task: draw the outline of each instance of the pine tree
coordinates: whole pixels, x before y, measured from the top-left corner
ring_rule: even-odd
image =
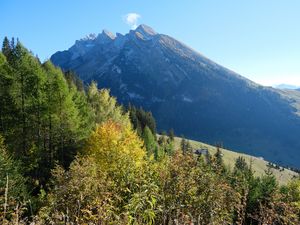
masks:
[[[182,136],[180,146],[183,154],[192,153],[193,150],[191,145],[188,139],[187,141],[184,137],[185,136]]]
[[[187,153],[186,152],[186,138],[185,140],[184,136],[181,137],[180,147],[183,154]]]
[[[223,154],[220,148],[220,147],[217,146],[217,150],[214,156],[215,156],[216,161],[216,165],[221,166],[223,166]]]
[[[246,171],[250,169],[249,168],[246,162],[244,157],[240,156],[236,159],[235,164],[235,169],[242,171]]]
[[[79,119],[79,113],[76,105],[73,100],[73,94],[69,87],[65,78],[61,70],[53,66],[51,62],[47,61],[44,65],[44,67],[48,75],[47,86],[47,129],[49,134],[48,147],[49,145],[51,163],[54,163],[54,160],[59,160],[63,165],[67,165],[69,162],[70,155],[74,155],[74,146],[78,140],[78,130],[80,122]]]
[[[46,75],[41,67],[40,62],[25,49],[19,41],[13,51],[13,55],[11,61],[9,62],[11,67],[13,68],[12,73],[12,83],[10,92],[16,107],[15,120],[14,136],[17,137],[13,144],[13,149],[18,150],[16,153],[19,157],[24,157],[29,153],[29,149],[33,147],[33,143],[39,151],[42,145],[41,138],[42,118],[44,107],[44,84],[46,79]]]
[[[139,135],[142,136],[142,131],[144,130],[145,126],[148,126],[154,136],[156,135],[156,123],[154,118],[151,112],[147,112],[142,108],[141,107],[137,109],[129,104],[128,109],[130,117],[130,119],[133,125],[134,129],[136,129]]]
[[[64,74],[67,81],[70,87],[73,85],[75,85],[76,89],[80,92],[84,92],[84,86],[83,82],[74,72],[70,71],[66,71]]]
[[[6,60],[6,58],[0,51],[0,106],[1,104],[0,111],[0,131],[5,137],[6,138],[10,138],[9,134],[12,127],[15,125],[14,120],[16,120],[12,117],[16,116],[15,111],[15,105],[12,96],[12,86],[13,84],[12,69]]]
[[[170,141],[174,141],[174,136],[175,138],[174,131],[175,130],[171,129],[169,131],[168,137],[169,136]]]
[[[140,108],[136,110],[136,114],[138,119],[140,123],[141,129],[144,129],[145,126],[148,126],[152,133],[152,134],[156,134],[156,123],[154,118],[151,112],[147,112],[142,109],[144,108]]]
[[[79,134],[78,139],[81,141],[87,138],[88,137],[95,126],[95,122],[93,119],[92,109],[88,102],[87,97],[84,91],[81,91],[77,89],[77,85],[75,88],[75,85],[71,85],[70,87],[75,105],[78,110],[78,116],[79,124],[77,133]]]
[[[2,50],[2,52],[7,59],[10,59],[12,56],[12,52],[13,50],[10,43],[9,39],[6,36],[3,41]]]
[[[157,146],[156,147],[156,142],[154,137],[151,131],[148,127],[149,126],[145,126],[143,133],[143,138],[145,146],[147,151],[147,155],[150,156],[154,154],[155,152],[155,150]]]
[[[128,108],[130,120],[133,126],[133,127],[137,132],[140,137],[142,136],[142,129],[141,124],[137,116],[137,110],[134,105],[133,107],[130,103],[128,107]]]

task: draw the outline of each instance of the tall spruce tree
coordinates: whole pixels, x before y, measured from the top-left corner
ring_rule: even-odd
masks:
[[[28,50],[24,48],[19,41],[16,46],[12,51],[12,59],[9,61],[10,65],[13,69],[12,83],[10,93],[16,108],[14,125],[15,124],[14,132],[15,140],[12,148],[16,150],[16,154],[20,157],[27,157],[33,147],[40,151],[42,145],[41,138],[42,118],[44,107],[44,87],[46,76],[39,62]]]
[[[87,138],[90,134],[95,126],[95,122],[93,116],[93,110],[89,103],[88,102],[87,96],[84,89],[83,89],[79,86],[75,84],[73,80],[69,80],[68,83],[69,83],[69,87],[72,97],[72,99],[78,111],[78,119],[79,125],[78,123],[77,137],[78,141],[81,142]]]
[[[9,138],[11,137],[10,132],[11,132],[11,128],[17,124],[14,123],[15,109],[15,105],[13,99],[11,95],[12,87],[13,84],[12,69],[8,63],[6,59],[5,55],[0,52],[0,107],[0,132],[6,137],[4,138]]]
[[[56,159],[64,165],[66,165],[70,162],[68,160],[70,153],[72,156],[72,153],[74,146],[78,140],[78,128],[80,123],[79,120],[79,113],[73,100],[73,94],[70,90],[67,82],[61,70],[57,68],[49,61],[48,61],[43,65],[48,75],[47,84],[47,117],[48,123],[47,127],[49,140],[47,140],[50,152],[50,160],[53,164]]]
[[[6,36],[3,41],[2,49],[2,53],[4,54],[7,59],[10,59],[12,55],[13,47],[12,47],[10,42],[8,38]]]

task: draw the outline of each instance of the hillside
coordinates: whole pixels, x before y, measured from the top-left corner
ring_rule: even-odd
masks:
[[[99,88],[109,88],[118,101],[126,105],[130,102],[137,106],[141,106],[153,113],[157,121],[158,130],[168,130],[173,127],[176,134],[208,143],[222,142],[226,148],[261,157],[281,165],[300,166],[300,138],[300,118],[297,114],[299,99],[285,91],[259,85],[216,63],[168,35],[160,34],[144,24],[124,35],[118,33],[115,35],[105,30],[97,36],[91,35],[78,41],[67,50],[52,54],[51,61],[64,70],[74,70],[86,84],[93,80],[97,81]]]
[[[264,159],[246,154],[240,153],[230,150],[221,148],[222,154],[223,152],[223,157],[225,164],[226,165],[230,167],[232,169],[234,166],[236,159],[241,156],[245,158],[246,162],[250,165],[250,161],[252,163],[252,167],[254,172],[255,172],[255,175],[260,176],[264,175],[266,170],[268,169],[267,164],[268,166],[268,161],[265,161]],[[297,173],[288,169],[284,169],[283,171],[276,169],[271,168],[272,173],[273,173],[280,184],[285,184],[293,178],[299,176]],[[216,150],[217,150],[215,146],[210,145],[200,142],[192,140],[188,140],[193,148],[194,149],[208,149],[209,153],[212,155],[216,154]],[[178,149],[180,145],[181,139],[182,138],[176,137],[175,138],[175,148]]]
[[[156,139],[155,120],[150,112],[131,106],[126,109],[120,105],[107,89],[98,89],[94,82],[85,88],[71,72],[64,73],[49,61],[42,63],[19,42],[10,41],[5,37],[0,55],[0,159],[0,224],[124,224],[197,224],[299,224],[300,180],[296,178],[286,183],[288,176],[278,174],[281,186],[272,174],[268,173],[262,176],[255,176],[242,158],[232,171],[226,169],[226,163],[232,166],[236,153],[223,150],[224,157],[220,154],[213,155],[209,163],[198,159],[192,152],[189,144],[185,141],[178,150],[179,139],[174,140],[174,133],[171,129],[168,135]],[[264,161],[255,161],[254,166],[261,175],[260,165],[265,166]],[[194,147],[207,145],[193,142]],[[213,147],[206,146],[213,153]]]

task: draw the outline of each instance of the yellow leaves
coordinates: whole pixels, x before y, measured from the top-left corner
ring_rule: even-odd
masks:
[[[144,161],[145,152],[142,146],[143,146],[142,142],[135,133],[132,129],[130,125],[126,125],[117,123],[110,120],[105,122],[98,126],[89,139],[87,143],[86,154],[93,156],[98,162],[99,166],[101,166],[104,171],[109,170],[113,170],[125,168],[130,166],[135,168],[141,166]]]
[[[90,103],[93,110],[95,122],[98,124],[100,124],[108,120],[112,120],[118,123],[120,123],[126,125],[130,123],[129,119],[128,114],[124,113],[122,107],[117,104],[117,102],[116,98],[111,96],[109,91],[108,89],[104,89],[98,90],[97,88],[97,84],[94,82],[89,86],[87,95]]]

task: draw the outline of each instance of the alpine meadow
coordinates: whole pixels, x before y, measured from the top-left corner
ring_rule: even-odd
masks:
[[[38,3],[34,1],[18,2],[4,0],[1,4],[0,37],[3,41],[0,53],[0,225],[102,225],[116,224],[125,225],[300,225],[300,83],[297,79],[299,59],[300,45],[295,41],[300,35],[293,24],[300,19],[298,11],[300,4],[291,0],[290,4],[270,1],[246,3],[192,1],[138,2],[131,1],[114,3],[92,0],[88,3],[67,1]],[[100,34],[91,34],[76,40],[83,33],[92,31],[101,24],[126,32],[115,34],[105,29]],[[211,58],[216,58],[217,63],[195,50],[203,46]],[[146,22],[169,34],[161,33],[139,21]],[[238,74],[220,64],[238,69]],[[245,78],[244,72],[258,75]],[[286,40],[280,43],[283,34]]]

